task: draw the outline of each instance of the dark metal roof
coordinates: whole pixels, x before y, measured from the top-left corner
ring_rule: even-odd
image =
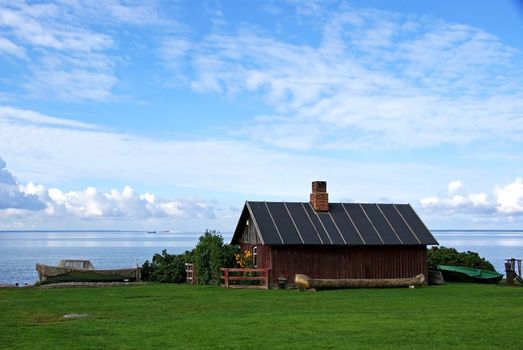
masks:
[[[329,212],[316,212],[308,202],[267,202],[247,201],[242,212],[231,242],[233,244],[238,244],[244,230],[247,219],[251,218],[263,244],[272,245],[437,245],[438,243],[411,206],[406,204],[329,203]]]

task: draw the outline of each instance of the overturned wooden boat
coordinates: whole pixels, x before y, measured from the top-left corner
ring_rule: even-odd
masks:
[[[446,265],[437,265],[438,270],[442,272],[443,276],[446,281],[465,282],[488,283],[494,284],[500,282],[504,275],[499,273],[495,271],[491,271],[472,268],[460,266]]]
[[[118,269],[108,269],[104,270],[96,269],[89,260],[61,260],[58,266],[51,266],[37,263],[36,267],[39,277],[39,282],[43,284],[46,283],[73,282],[105,282],[128,281],[138,281],[140,277],[140,271],[139,267]]]
[[[300,289],[329,289],[352,288],[390,288],[409,287],[413,286],[417,287],[421,286],[425,282],[425,278],[423,274],[420,274],[414,277],[410,278],[377,279],[314,279],[302,274],[295,274],[295,284]]]

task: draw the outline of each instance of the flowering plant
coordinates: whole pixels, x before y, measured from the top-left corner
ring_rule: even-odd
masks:
[[[253,267],[252,254],[250,250],[246,249],[243,253],[239,253],[235,254],[235,259],[237,264],[242,268],[249,268]]]

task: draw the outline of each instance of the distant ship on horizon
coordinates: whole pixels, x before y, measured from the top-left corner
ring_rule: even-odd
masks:
[[[147,231],[147,233],[155,234],[156,233],[178,233],[177,231],[165,230],[158,231],[152,230],[154,231]]]

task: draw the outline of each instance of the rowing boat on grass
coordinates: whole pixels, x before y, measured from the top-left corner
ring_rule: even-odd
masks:
[[[78,282],[105,282],[128,281],[135,281],[139,280],[139,268],[107,269],[103,270],[95,268],[89,260],[61,260],[58,266],[53,266],[36,263],[36,269],[38,273],[40,283]]]
[[[470,282],[485,283],[498,283],[502,279],[504,275],[499,273],[495,271],[490,271],[466,267],[461,266],[443,265],[437,265],[438,270],[442,272],[445,281]]]

